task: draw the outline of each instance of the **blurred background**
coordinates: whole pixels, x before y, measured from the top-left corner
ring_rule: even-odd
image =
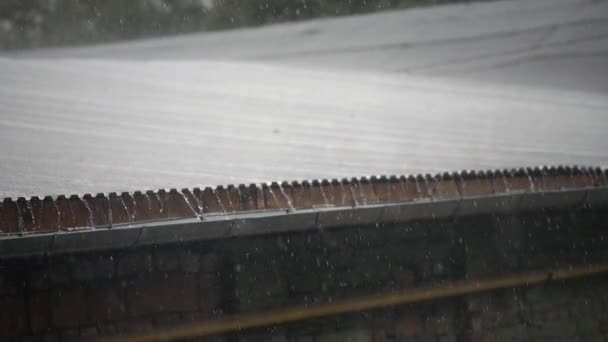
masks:
[[[88,0],[3,0],[0,4],[0,47],[4,49],[28,48],[55,45],[83,44],[202,31],[217,30],[322,17],[347,15],[452,2],[469,2],[465,0],[279,0],[257,1],[222,0],[110,0],[106,1]]]

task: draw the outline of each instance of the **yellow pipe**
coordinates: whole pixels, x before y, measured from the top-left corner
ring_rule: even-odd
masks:
[[[562,280],[595,275],[608,272],[608,264],[601,264],[582,267],[518,274],[505,277],[473,281],[461,282],[425,288],[407,290],[402,292],[383,294],[353,299],[331,303],[281,309],[267,312],[237,315],[220,319],[202,322],[162,332],[144,335],[113,338],[108,341],[123,342],[166,341],[178,339],[209,336],[252,328],[268,326],[340,314],[439,299],[498,289],[533,285],[545,282],[549,279],[556,280]]]

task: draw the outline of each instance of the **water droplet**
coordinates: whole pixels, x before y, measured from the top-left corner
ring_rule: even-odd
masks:
[[[287,204],[291,212],[295,211],[295,209],[292,203],[290,198],[289,197],[285,192],[282,186],[279,187],[281,193],[286,200]]]

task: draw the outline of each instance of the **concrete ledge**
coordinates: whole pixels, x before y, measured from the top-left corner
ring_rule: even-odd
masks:
[[[462,199],[457,210],[456,215],[463,216],[474,215],[481,212],[485,213],[494,212],[498,214],[506,214],[518,211],[520,208],[520,203],[525,194],[521,193],[516,193],[514,194],[498,194],[494,196],[470,196]]]
[[[608,187],[598,187],[592,188],[587,190],[586,196],[584,202],[584,204],[591,208],[602,208],[608,206]]]

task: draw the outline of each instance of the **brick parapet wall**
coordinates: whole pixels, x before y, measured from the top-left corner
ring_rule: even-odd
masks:
[[[101,252],[4,260],[0,261],[0,335],[3,340],[61,341],[113,335],[142,333],[239,313],[257,312],[288,306],[324,303],[365,295],[568,265],[581,265],[608,260],[607,213],[600,210],[580,210],[575,212],[550,212],[512,216],[492,215],[445,220],[434,220],[309,231]],[[597,277],[563,282],[552,282],[540,287],[503,290],[361,313],[355,313],[221,336],[216,339],[230,341],[326,341],[333,340],[376,341],[487,341],[564,339],[601,340],[605,338],[608,278]]]
[[[281,183],[219,186],[215,188],[176,189],[102,194],[67,195],[12,199],[7,197],[0,202],[0,235],[13,235],[60,231],[86,230],[168,219],[198,218],[207,216],[264,211],[293,211],[308,210],[322,207],[345,208],[373,205],[451,200],[468,200],[462,209],[467,212],[471,210],[469,201],[481,197],[533,195],[530,202],[522,204],[520,209],[527,210],[535,206],[539,196],[567,191],[579,192],[570,199],[572,205],[593,205],[606,199],[606,188],[608,184],[608,170],[582,167],[561,167],[525,168],[507,170],[469,171],[424,175],[365,177],[360,178],[285,182]],[[498,201],[494,209],[509,208],[509,204]],[[589,191],[596,195],[588,196]]]

